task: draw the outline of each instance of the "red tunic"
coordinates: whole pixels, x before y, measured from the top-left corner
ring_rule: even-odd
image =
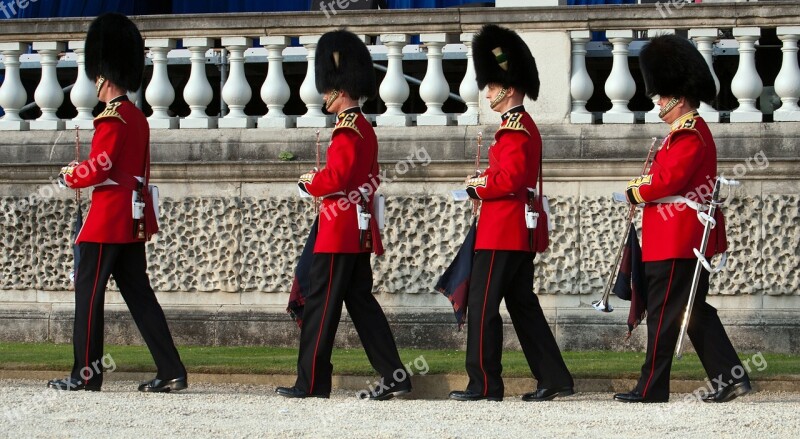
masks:
[[[109,103],[106,108],[94,121],[95,130],[89,158],[75,167],[73,171],[64,178],[69,187],[76,189],[97,186],[92,190],[91,205],[82,229],[75,242],[114,243],[143,242],[134,236],[134,221],[132,217],[132,191],[119,185],[107,184],[114,172],[122,172],[131,176],[142,176],[145,169],[145,155],[149,140],[149,126],[144,114],[129,101],[125,100],[119,102]]]
[[[627,189],[628,198],[634,203],[647,203],[643,210],[642,237],[642,258],[644,262],[681,258],[695,258],[692,248],[700,248],[704,227],[697,218],[697,212],[683,203],[653,203],[653,201],[669,196],[683,196],[695,202],[705,202],[710,198],[717,175],[717,153],[714,141],[707,124],[695,111],[681,117],[673,123],[671,131],[656,154],[648,175],[631,180]],[[706,253],[707,257],[726,251],[726,238],[721,211],[717,210],[718,227],[712,229]]]
[[[362,253],[375,252],[379,254],[383,252],[374,214],[372,224],[372,238],[373,244],[371,248],[362,247],[357,220],[357,204],[360,200],[359,187],[366,188],[369,196],[369,210],[373,209],[373,196],[380,183],[377,139],[371,124],[357,108],[344,111],[338,115],[327,152],[327,163],[322,170],[302,175],[298,184],[308,193],[316,197],[323,197],[320,209],[319,228],[314,249],[314,253]]]
[[[527,201],[527,188],[536,188],[542,147],[542,141],[537,127],[528,113],[522,111],[505,113],[500,127],[495,136],[495,141],[488,151],[489,167],[479,176],[467,181],[467,191],[470,196],[482,200],[478,222],[475,250],[502,250],[531,251],[528,231],[525,220],[525,205]]]

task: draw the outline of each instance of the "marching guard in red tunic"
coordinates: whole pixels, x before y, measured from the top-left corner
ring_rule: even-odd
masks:
[[[139,390],[145,392],[165,392],[181,390],[187,387],[186,371],[175,346],[162,309],[157,300],[146,272],[145,242],[157,228],[151,202],[145,206],[140,219],[134,219],[133,194],[145,194],[145,201],[149,201],[149,125],[143,113],[128,100],[126,92],[138,90],[141,86],[144,63],[144,44],[136,25],[122,14],[108,13],[98,17],[91,24],[86,37],[86,74],[95,80],[99,100],[108,104],[94,120],[95,131],[88,160],[80,163],[74,162],[64,168],[59,176],[60,182],[73,189],[93,187],[90,210],[76,240],[81,255],[75,276],[75,315],[73,337],[74,359],[72,372],[68,378],[50,381],[47,387],[63,390],[84,390],[99,391],[103,381],[103,335],[105,290],[109,277],[113,276],[139,330],[155,361],[158,371],[154,379],[139,386]]]
[[[709,128],[697,111],[701,101],[710,102],[716,97],[716,87],[707,63],[691,42],[674,34],[654,37],[640,54],[640,64],[649,96],[659,95],[660,117],[672,127],[655,157],[648,174],[631,180],[626,191],[628,201],[633,204],[644,204],[642,227],[642,258],[644,265],[647,305],[647,353],[638,383],[633,391],[614,395],[614,399],[624,402],[666,402],[669,397],[669,374],[681,324],[681,318],[688,302],[697,260],[692,248],[700,247],[705,228],[698,219],[696,211],[684,202],[672,202],[664,197],[682,197],[696,203],[707,203],[717,179],[717,150]],[[726,402],[749,392],[751,388],[748,377],[725,331],[714,307],[705,302],[709,287],[709,271],[702,270],[688,328],[688,334],[716,391],[702,399],[707,402]],[[712,229],[705,256],[709,257],[727,250],[726,238],[721,215],[717,215],[717,227]]]
[[[466,391],[451,391],[450,399],[468,401],[488,399],[498,401],[503,399],[504,391],[501,362],[503,338],[502,320],[498,309],[503,298],[532,373],[538,382],[537,390],[523,396],[524,401],[542,401],[573,394],[573,381],[533,289],[535,251],[531,238],[532,230],[526,221],[526,206],[529,202],[529,189],[536,189],[541,165],[542,141],[536,125],[522,105],[525,94],[532,99],[538,98],[539,80],[535,60],[523,40],[513,31],[494,25],[486,25],[474,38],[472,48],[478,84],[481,89],[488,87],[487,97],[493,110],[502,114],[502,123],[488,152],[489,166],[483,173],[467,180],[467,192],[471,198],[481,200],[472,273],[469,285],[467,315],[467,354],[466,365],[469,381]],[[546,221],[539,221],[538,227],[547,227]]]
[[[344,304],[363,345],[371,365],[382,376],[376,387],[361,395],[378,401],[411,392],[409,376],[400,359],[393,335],[382,309],[372,293],[373,278],[370,259],[373,252],[380,255],[383,250],[373,208],[374,195],[379,185],[378,144],[372,125],[361,112],[358,99],[375,96],[377,89],[371,57],[365,44],[352,33],[340,30],[324,34],[318,42],[315,65],[317,90],[324,94],[326,109],[337,115],[324,168],[302,175],[299,181],[300,189],[313,196],[322,197],[310,276],[310,293],[304,299],[298,363],[298,374],[294,387],[277,387],[277,393],[289,398],[330,397],[333,366],[330,361],[336,333]]]

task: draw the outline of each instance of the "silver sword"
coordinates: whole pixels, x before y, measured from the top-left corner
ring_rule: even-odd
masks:
[[[682,358],[683,347],[689,324],[694,302],[699,284],[700,276],[704,268],[710,272],[717,272],[721,270],[724,265],[724,260],[716,267],[711,267],[705,257],[706,252],[711,231],[716,225],[714,218],[717,207],[723,203],[719,198],[721,186],[724,185],[731,187],[741,184],[735,180],[728,180],[720,176],[716,180],[711,199],[707,205],[707,212],[698,212],[698,216],[702,218],[705,225],[702,241],[699,249],[694,249],[694,252],[698,259],[695,269],[687,306],[685,310],[677,344],[676,343],[675,355],[678,359]]]

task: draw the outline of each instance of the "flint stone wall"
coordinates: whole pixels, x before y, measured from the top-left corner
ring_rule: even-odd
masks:
[[[153,132],[154,178],[162,189],[161,232],[148,246],[149,272],[179,342],[191,344],[249,344],[296,345],[297,331],[283,312],[295,266],[314,216],[310,200],[298,198],[294,178],[308,168],[313,135],[297,128],[279,141],[239,130],[214,130],[216,137],[204,132]],[[649,130],[658,136],[661,127],[638,126],[639,133],[615,127],[542,126],[545,143],[545,184],[555,224],[549,251],[537,257],[535,289],[562,346],[568,349],[641,349],[644,329],[629,344],[621,343],[627,303],[611,298],[618,311],[607,315],[596,313],[588,305],[599,296],[608,275],[625,216],[625,206],[610,201],[610,193],[639,172]],[[720,170],[744,180],[725,208],[730,249],[727,269],[712,278],[710,302],[717,306],[737,346],[743,349],[799,352],[797,321],[800,313],[800,228],[797,144],[786,137],[799,123],[778,126],[748,132],[731,125],[714,126],[720,151]],[[379,129],[382,167],[387,170],[385,256],[373,258],[374,290],[389,315],[400,345],[420,347],[462,347],[466,335],[456,332],[447,299],[432,290],[434,283],[454,256],[470,222],[470,203],[453,201],[449,194],[470,170],[474,129],[444,127],[433,129]],[[76,205],[70,192],[53,190],[48,180],[68,158],[68,143],[39,134],[11,133],[0,142],[3,175],[0,179],[0,211],[4,252],[0,253],[0,324],[3,340],[68,342],[71,336],[72,294],[68,275],[71,268],[70,228]],[[112,283],[107,299],[108,342],[141,342]],[[347,320],[339,334],[343,345],[358,345],[357,336]],[[277,152],[291,150],[301,162],[276,162]],[[510,328],[505,341],[510,348],[518,345]],[[90,198],[83,194],[84,213]]]

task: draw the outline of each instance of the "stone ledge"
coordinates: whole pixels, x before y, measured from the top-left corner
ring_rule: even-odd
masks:
[[[252,182],[293,181],[310,167],[314,157],[314,129],[282,130],[279,136],[253,130],[194,130],[159,132],[153,135],[153,178],[158,181],[222,182]],[[638,174],[651,137],[664,136],[664,126],[634,125],[625,127],[602,125],[582,126],[555,124],[540,126],[544,141],[545,179],[597,179],[624,178]],[[399,182],[459,181],[474,158],[474,133],[481,129],[491,133],[495,126],[473,127],[377,128],[381,146],[380,160],[389,177],[397,177]],[[725,124],[713,127],[719,152],[720,168],[726,170],[750,160],[753,164],[745,175],[747,179],[777,179],[796,180],[800,143],[792,141],[800,128],[800,122],[748,126]],[[7,132],[0,141],[0,183],[26,183],[47,181],[57,174],[59,168],[73,159],[74,145],[70,137],[57,133]],[[284,163],[276,158],[281,151],[291,151],[299,160]],[[414,165],[401,176],[397,165],[410,159]],[[760,152],[770,161],[768,167],[755,162],[753,157]],[[91,137],[87,131],[82,142],[88,146]]]
[[[179,345],[235,346],[256,345],[296,347],[300,331],[287,314],[262,307],[184,307],[164,307],[174,337]],[[592,310],[576,309],[545,310],[546,316],[563,350],[590,350],[643,351],[646,337],[646,327],[637,328],[629,341],[624,340],[626,314],[601,315]],[[800,350],[800,311],[766,310],[720,310],[719,314],[737,350],[799,354]],[[72,307],[59,305],[48,311],[40,305],[15,304],[14,309],[3,308],[0,313],[0,342],[43,342],[66,343],[71,342],[73,313]],[[393,329],[398,345],[404,348],[439,349],[465,349],[466,332],[457,330],[453,315],[448,312],[389,312],[387,316]],[[106,342],[110,344],[143,344],[138,331],[124,306],[115,306],[106,310]],[[351,320],[344,313],[337,336],[337,347],[360,348],[360,341]],[[518,350],[519,344],[508,316],[504,314],[504,348]]]
[[[651,5],[626,5],[624,15],[614,6],[535,7],[525,8],[457,8],[414,10],[360,11],[342,11],[327,17],[320,11],[307,12],[163,15],[139,16],[133,18],[145,38],[205,37],[281,35],[314,35],[345,27],[357,34],[376,35],[390,33],[416,34],[430,32],[460,33],[477,31],[484,23],[499,23],[512,26],[519,31],[536,30],[563,30],[587,29],[591,30],[710,27],[765,26],[796,25],[800,6],[794,1],[777,1],[766,4],[695,4],[671,10],[667,18]],[[37,41],[66,41],[83,39],[91,18],[10,19],[0,29],[0,42]]]

